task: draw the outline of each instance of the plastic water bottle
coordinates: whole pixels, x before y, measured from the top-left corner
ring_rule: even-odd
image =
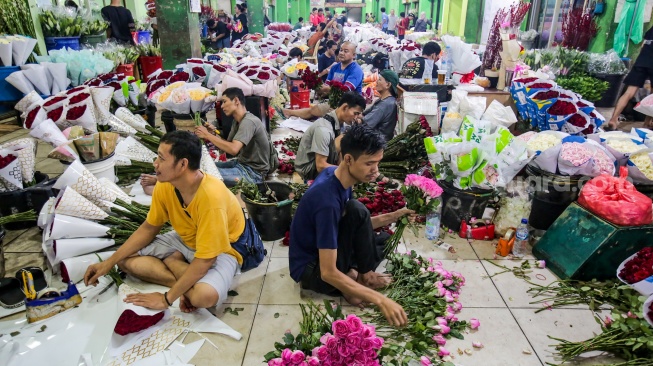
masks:
[[[451,55],[451,47],[447,45],[446,50],[446,54],[445,58],[447,59],[445,71],[447,71],[446,79],[451,80],[453,72],[453,67]]]
[[[426,215],[426,223],[425,236],[427,240],[435,241],[439,238],[440,230],[440,212],[431,212]]]
[[[528,221],[525,217],[521,221],[521,223],[517,229],[516,236],[512,252],[514,257],[521,258],[526,254],[529,237],[528,225]]]
[[[447,71],[447,73],[445,76],[445,85],[449,76],[448,73],[448,68],[449,64],[448,55],[445,55],[440,61],[440,70]]]

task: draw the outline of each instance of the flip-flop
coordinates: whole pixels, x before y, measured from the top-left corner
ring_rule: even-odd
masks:
[[[0,278],[0,307],[7,309],[14,309],[20,307],[24,305],[25,296],[21,289],[20,281],[16,278],[9,277],[7,278]]]
[[[15,278],[19,280],[22,284],[22,271],[28,271],[32,273],[32,277],[34,282],[34,288],[37,293],[47,287],[47,283],[44,272],[41,268],[32,266],[26,267],[19,269],[16,273]]]

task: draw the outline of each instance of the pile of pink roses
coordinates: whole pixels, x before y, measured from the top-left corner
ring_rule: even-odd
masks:
[[[375,326],[364,324],[357,315],[349,314],[346,319],[335,320],[332,324],[333,334],[329,333],[324,334],[320,339],[321,346],[314,348],[311,356],[307,356],[301,351],[292,351],[286,348],[280,357],[268,361],[268,366],[284,366],[288,365],[313,366],[319,365],[328,366],[348,366],[352,365],[369,366],[379,366],[378,353],[384,343],[384,339],[376,335]]]

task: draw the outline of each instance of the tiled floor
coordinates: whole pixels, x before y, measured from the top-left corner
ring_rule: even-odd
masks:
[[[407,248],[416,250],[421,255],[441,260],[445,268],[462,273],[467,279],[460,298],[464,308],[458,318],[465,319],[476,317],[482,322],[480,329],[465,335],[465,340],[450,340],[446,346],[453,354],[457,365],[518,366],[543,365],[548,362],[558,363],[553,353],[553,342],[547,335],[573,340],[584,340],[601,330],[586,307],[575,307],[535,313],[536,305],[530,304],[532,299],[526,292],[529,284],[507,272],[491,278],[499,269],[484,259],[493,259],[494,249],[491,242],[477,241],[471,243],[447,234],[444,241],[453,245],[455,253],[441,250],[423,238],[423,234],[416,238],[408,230],[405,239]],[[311,300],[320,302],[327,297],[307,291],[300,291],[299,286],[290,278],[288,268],[288,248],[277,241],[266,243],[268,255],[258,268],[237,276],[232,287],[239,295],[229,297],[220,308],[212,310],[219,318],[244,335],[240,342],[224,336],[210,334],[206,337],[218,346],[219,351],[206,343],[191,362],[196,365],[251,366],[261,365],[264,354],[273,349],[274,342],[279,341],[286,330],[298,331],[301,316],[299,304]],[[41,248],[41,234],[37,227],[28,230],[8,231],[4,244],[8,276],[25,265],[45,266]],[[39,147],[38,169],[53,176],[62,172],[61,164],[45,158],[50,149],[42,143]],[[532,281],[539,284],[549,283],[557,278],[547,269],[535,269]],[[586,365],[614,362],[614,358],[603,356],[585,359],[581,364]],[[481,341],[486,348],[473,351],[471,355],[458,354],[466,349],[472,349],[472,341]],[[0,137],[0,142],[24,136],[26,131],[22,130]],[[519,265],[521,261],[497,260],[496,263],[510,267]],[[289,133],[280,129],[272,136],[275,141]],[[225,311],[225,307],[242,308],[237,316]],[[196,341],[198,337],[192,334],[185,338],[185,343]],[[346,302],[338,297],[333,300],[346,306]]]

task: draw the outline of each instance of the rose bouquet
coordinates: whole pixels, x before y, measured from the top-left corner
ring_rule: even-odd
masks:
[[[333,109],[338,108],[339,104],[341,98],[344,93],[350,90],[346,85],[339,81],[332,80],[326,82],[330,87],[328,96],[328,100],[329,106]]]
[[[17,154],[8,149],[2,149],[0,152],[0,192],[19,190],[23,188],[21,169]]]
[[[21,174],[23,185],[23,187],[31,186],[35,184],[34,176],[35,172],[36,155],[37,147],[36,141],[32,137],[28,137],[10,141],[0,145],[0,149],[18,157],[18,162],[21,170]]]
[[[317,90],[321,87],[323,83],[318,71],[314,71],[309,69],[304,69],[299,72],[299,76],[300,76],[303,82],[306,89],[311,90]]]
[[[68,98],[64,96],[53,96],[45,100],[42,106],[46,113],[47,112],[48,112],[59,107],[67,105],[69,102]]]
[[[414,174],[407,175],[403,185],[401,191],[407,203],[406,207],[414,211],[418,215],[425,215],[438,209],[440,202],[439,198],[443,192],[442,188],[433,180],[425,177]],[[407,217],[402,217],[398,223],[395,232],[388,240],[386,244],[385,251],[386,256],[395,251],[403,235],[403,231],[411,224]],[[416,230],[416,226],[411,227]]]
[[[653,280],[653,247],[645,247],[632,256],[626,259],[619,267],[617,271],[618,278],[623,282],[631,286],[643,295],[648,296],[653,294],[653,284],[651,283]]]
[[[94,111],[87,105],[80,105],[78,106],[74,106],[69,109],[66,114],[65,121],[72,126],[82,126],[86,133],[97,133],[97,123],[94,115]]]
[[[406,201],[400,189],[388,189],[383,181],[375,185],[371,184],[369,188],[365,188],[360,191],[356,188],[356,195],[358,200],[366,206],[372,217],[396,211],[406,206]]]
[[[39,124],[49,117],[47,117],[47,114],[43,107],[37,104],[30,107],[27,112],[24,113],[24,122],[23,127],[27,129],[31,129]]]

